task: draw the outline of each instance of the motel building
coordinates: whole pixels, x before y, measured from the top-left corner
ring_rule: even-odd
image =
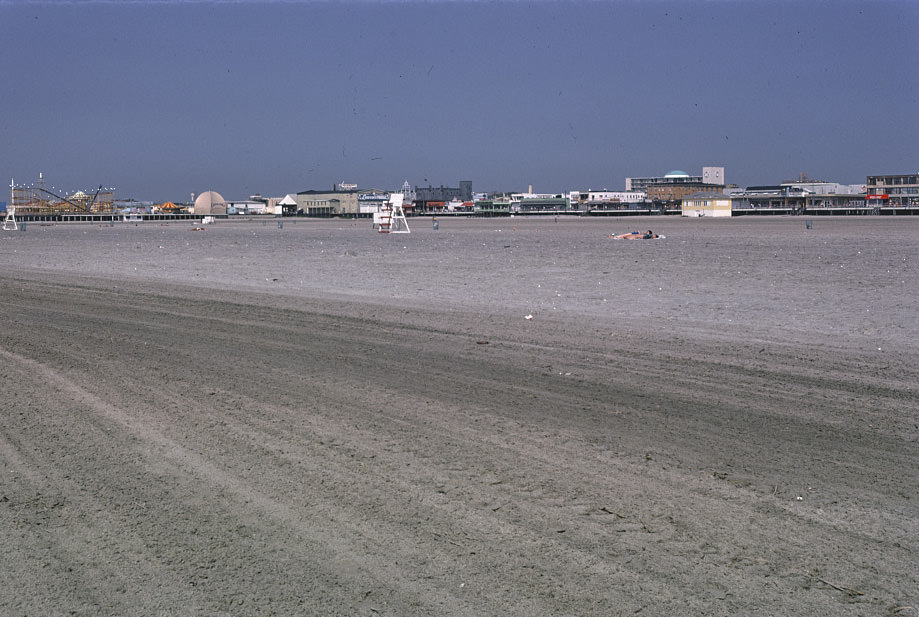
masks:
[[[866,186],[866,202],[869,207],[878,208],[907,208],[919,206],[919,174],[909,174],[868,176]]]
[[[687,217],[728,217],[732,216],[732,200],[730,196],[720,192],[699,192],[683,197],[681,201],[681,215]]]

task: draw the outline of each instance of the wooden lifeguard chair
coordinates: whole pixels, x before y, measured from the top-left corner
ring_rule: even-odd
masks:
[[[11,206],[7,210],[7,214],[3,222],[2,229],[6,231],[14,231],[19,230],[18,222],[16,221],[15,214],[15,207]]]
[[[393,193],[386,205],[384,205],[376,218],[379,233],[410,233],[410,229],[407,222],[402,205],[404,197],[403,193]]]

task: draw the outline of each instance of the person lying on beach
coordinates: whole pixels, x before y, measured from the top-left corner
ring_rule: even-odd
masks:
[[[651,229],[646,232],[635,231],[622,234],[614,235],[607,236],[612,239],[655,239],[659,237],[656,233],[655,235]]]

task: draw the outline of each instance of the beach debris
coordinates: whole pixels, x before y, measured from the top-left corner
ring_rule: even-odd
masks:
[[[861,591],[851,588],[835,584],[824,579],[818,576],[813,576],[814,579],[837,590],[845,593],[851,596],[862,596],[866,594]]]
[[[477,340],[476,343],[478,345],[488,345],[489,343],[489,341],[485,340]]]
[[[528,320],[532,320],[533,319],[533,315],[531,314],[526,314],[528,315],[524,316],[524,319]]]

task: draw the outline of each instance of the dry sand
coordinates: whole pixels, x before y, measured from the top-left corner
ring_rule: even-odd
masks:
[[[0,614],[14,616],[101,615],[702,615],[919,616],[919,329],[917,257],[919,218],[817,218],[809,231],[801,218],[712,219],[442,219],[436,232],[428,219],[410,220],[412,235],[377,235],[366,221],[221,222],[196,232],[188,224],[38,226],[0,234],[0,365],[3,371],[0,435]],[[651,227],[666,239],[616,242],[607,235]]]

